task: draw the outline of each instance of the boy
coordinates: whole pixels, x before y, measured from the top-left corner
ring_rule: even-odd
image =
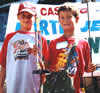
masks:
[[[7,93],[39,93],[40,89],[40,74],[32,74],[33,70],[38,70],[36,59],[37,60],[36,54],[37,56],[37,50],[38,50],[36,46],[35,45],[35,33],[33,31],[32,27],[34,18],[36,17],[36,10],[32,3],[30,2],[22,2],[19,6],[18,12],[17,16],[19,21],[20,21],[21,27],[18,31],[8,34],[4,41],[4,42],[0,55],[0,63],[1,67],[0,76],[0,93],[3,93],[3,86],[5,78],[5,74],[6,72],[6,77]],[[47,59],[47,53],[48,51],[47,44],[46,40],[42,37],[42,46],[43,52],[42,50],[44,61],[48,60]]]
[[[64,31],[64,34],[60,37],[56,39],[51,41],[49,45],[49,59],[48,68],[51,73],[51,75],[48,75],[47,78],[48,79],[46,83],[45,82],[45,87],[49,88],[43,91],[46,93],[80,93],[80,76],[81,78],[84,72],[84,71],[91,72],[95,70],[96,69],[95,65],[91,64],[90,51],[89,44],[84,40],[80,40],[76,37],[75,36],[76,29],[79,18],[79,14],[75,7],[74,7],[69,4],[66,4],[62,6],[58,9],[58,13],[59,21]],[[69,62],[69,57],[71,52],[72,52],[71,57]],[[73,52],[72,50],[73,47]],[[48,81],[51,80],[50,82]]]

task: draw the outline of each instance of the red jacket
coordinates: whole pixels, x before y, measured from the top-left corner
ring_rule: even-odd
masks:
[[[80,76],[82,76],[85,70],[86,72],[87,70],[87,68],[90,62],[91,62],[90,58],[91,60],[90,55],[90,48],[88,42],[84,40],[79,40],[76,48],[76,51],[78,55],[79,61],[77,68],[76,74],[74,80],[74,84],[75,90],[76,92],[74,93],[80,93]],[[61,52],[61,49],[57,50],[56,48],[58,43],[66,41],[71,44],[73,44],[75,40],[74,38],[66,38],[62,36],[57,39],[51,41],[49,47],[49,60],[48,67],[51,72],[56,71],[57,70],[56,66],[57,62],[57,57],[59,52]]]

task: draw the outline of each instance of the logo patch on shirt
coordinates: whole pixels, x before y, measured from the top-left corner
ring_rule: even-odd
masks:
[[[13,43],[14,51],[15,60],[18,59],[28,59],[28,50],[30,46],[29,46],[28,42],[26,42],[23,40],[17,40],[17,41]]]

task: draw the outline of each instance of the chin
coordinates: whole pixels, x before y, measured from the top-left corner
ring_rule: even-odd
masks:
[[[26,30],[31,30],[31,28],[26,28]]]
[[[64,33],[65,36],[73,36],[73,33]]]
[[[28,25],[24,28],[29,29],[31,29],[32,26],[28,26]]]

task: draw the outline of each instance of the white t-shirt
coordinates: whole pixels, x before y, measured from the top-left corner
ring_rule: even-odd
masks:
[[[33,46],[35,43],[35,36],[32,32],[31,34],[25,33],[16,32],[10,35],[5,39],[4,44],[2,50],[4,52],[0,52],[4,55],[2,56],[6,56],[4,61],[6,60],[6,79],[7,89],[7,93],[39,93],[40,85],[40,74],[32,74],[33,69],[34,70],[37,70],[36,57],[35,58],[34,54],[28,52],[29,47],[30,48],[33,48]],[[0,59],[0,60],[4,58],[3,57]]]

